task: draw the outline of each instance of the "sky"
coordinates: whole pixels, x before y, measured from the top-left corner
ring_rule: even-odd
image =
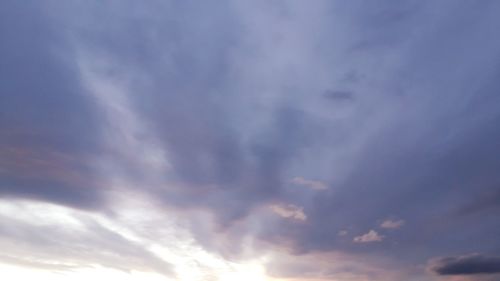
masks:
[[[12,280],[74,281],[99,278],[133,281],[231,281],[500,281],[500,23],[500,0],[444,0],[310,1],[288,0],[197,1],[187,0],[110,1],[1,0],[0,11],[0,273]]]

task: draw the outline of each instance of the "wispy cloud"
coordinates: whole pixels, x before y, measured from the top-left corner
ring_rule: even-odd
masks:
[[[314,180],[309,180],[302,177],[294,177],[291,182],[297,185],[301,185],[311,189],[314,190],[325,190],[327,189],[327,185],[324,183],[320,181]]]

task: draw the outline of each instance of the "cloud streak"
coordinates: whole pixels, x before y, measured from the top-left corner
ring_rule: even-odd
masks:
[[[309,180],[305,179],[302,177],[294,177],[291,182],[295,184],[304,186],[313,190],[326,190],[327,188],[326,184],[320,181],[313,180]]]

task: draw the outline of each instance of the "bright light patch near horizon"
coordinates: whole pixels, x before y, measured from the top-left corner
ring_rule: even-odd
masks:
[[[140,281],[164,281],[177,280],[174,278],[169,278],[156,273],[132,271],[128,272],[113,269],[98,267],[98,266],[90,268],[74,269],[67,271],[54,271],[28,268],[24,267],[5,264],[0,263],[0,271],[2,275],[6,280],[27,281],[35,280],[42,281],[65,281],[69,280],[76,281],[103,280]]]
[[[134,206],[130,200],[119,205],[124,211],[112,220],[101,214],[76,210],[51,204],[22,200],[0,200],[0,216],[10,218],[10,225],[3,231],[8,234],[1,237],[0,244],[11,255],[7,256],[0,255],[0,269],[3,276],[11,276],[17,280],[39,280],[44,281],[105,279],[109,280],[144,281],[169,280],[189,281],[206,280],[220,280],[264,281],[271,280],[267,277],[261,260],[257,260],[240,263],[230,262],[212,253],[207,252],[181,229],[170,229],[170,239],[175,240],[175,244],[163,244],[162,237],[143,237],[140,229],[147,227],[154,227],[155,220],[160,218],[161,211],[139,207],[137,199]],[[112,251],[120,251],[117,247],[124,247],[123,253],[133,252],[139,259],[124,259],[115,263],[106,256]],[[148,261],[155,263],[163,262],[170,265],[173,275],[170,277],[158,271],[159,266],[148,268]],[[33,257],[28,257],[22,245],[11,246],[18,242],[19,236],[32,241]],[[38,245],[39,241],[53,244],[48,247],[61,247],[55,250],[61,257],[46,251],[43,245]],[[99,234],[120,240],[122,244],[98,240]],[[163,217],[163,228],[174,227],[175,223]],[[99,225],[98,229],[104,233],[92,233],[94,224]],[[43,233],[49,227],[60,230],[53,233]],[[75,236],[83,236],[85,241],[75,240]],[[85,251],[93,255],[89,260],[86,256]],[[75,253],[73,248],[81,250],[82,254]],[[52,240],[52,235],[62,235]],[[27,227],[27,222],[36,222]],[[98,264],[101,257],[103,265]],[[140,246],[143,252],[136,250]],[[66,251],[73,254],[69,257]],[[141,255],[144,260],[142,264]]]
[[[69,280],[76,281],[101,280],[145,281],[168,281],[172,280],[187,281],[212,280],[223,281],[231,281],[235,280],[242,281],[270,281],[276,279],[271,279],[266,276],[262,267],[257,265],[240,265],[234,266],[231,270],[216,273],[212,275],[213,279],[204,279],[205,277],[195,273],[188,274],[185,272],[175,278],[171,278],[155,273],[134,271],[126,272],[108,268],[96,267],[81,269],[76,269],[68,271],[53,271],[29,268],[0,263],[0,271],[6,280],[29,281],[33,280],[46,281],[65,281]]]
[[[174,278],[170,278],[153,272],[144,272],[134,271],[126,272],[107,268],[97,267],[56,272],[47,270],[35,269],[0,263],[0,272],[2,272],[2,277],[9,280],[24,281],[30,281],[34,280],[45,281],[65,281],[69,280],[76,281],[101,280],[145,281],[168,281],[172,280],[185,281],[213,280],[222,281],[231,281],[235,280],[242,281],[271,281],[277,279],[272,279],[266,276],[262,267],[257,265],[240,265],[229,271],[220,272],[212,275],[214,279],[207,279],[191,272],[190,276],[186,272]]]

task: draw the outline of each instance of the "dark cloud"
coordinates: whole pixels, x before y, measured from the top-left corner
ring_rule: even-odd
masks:
[[[479,215],[483,213],[498,211],[500,207],[500,191],[496,187],[492,187],[491,190],[486,191],[471,198],[469,203],[459,207],[457,211],[457,215]]]
[[[92,102],[85,94],[71,48],[60,29],[46,12],[45,6],[33,1],[20,2],[16,1],[3,1],[0,5],[0,36],[2,43],[0,47],[1,62],[0,73],[2,80],[0,84],[0,154],[3,158],[0,162],[0,196],[15,197],[26,197],[57,202],[74,206],[91,208],[101,205],[100,191],[92,180],[93,173],[85,159],[98,151],[99,130],[97,129],[98,115],[92,108]]]
[[[500,273],[500,257],[481,255],[477,254],[473,255],[454,257],[450,257],[440,258],[433,261],[431,265],[431,270],[440,275],[461,275],[484,274],[491,274]]]

